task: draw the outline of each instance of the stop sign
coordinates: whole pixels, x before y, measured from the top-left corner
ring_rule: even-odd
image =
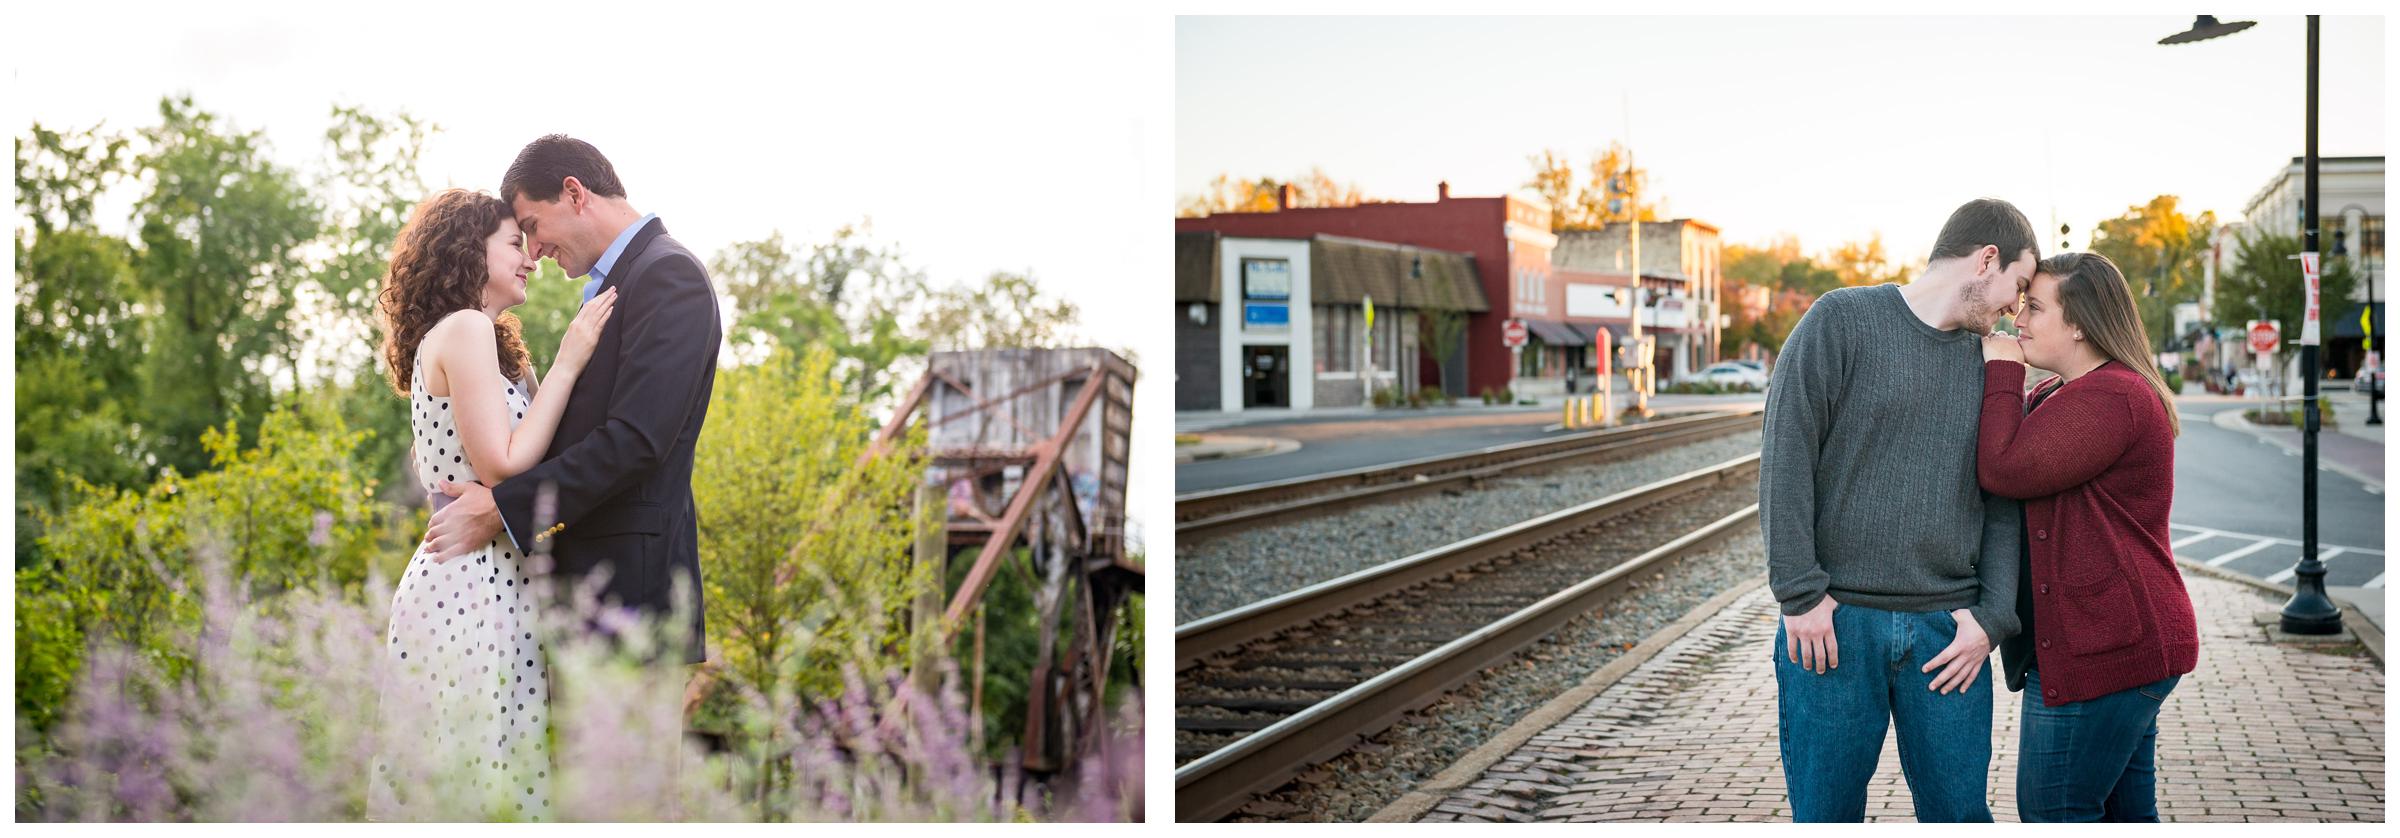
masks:
[[[1526,323],[1520,319],[1509,319],[1504,322],[1503,331],[1504,345],[1512,349],[1523,346],[1528,340]]]
[[[2248,327],[2249,345],[2252,352],[2262,354],[2275,352],[2279,343],[2279,330],[2273,321],[2251,321]]]

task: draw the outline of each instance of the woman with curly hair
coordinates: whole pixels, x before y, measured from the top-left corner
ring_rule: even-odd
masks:
[[[526,300],[528,278],[537,264],[508,205],[492,195],[447,188],[420,203],[398,235],[379,300],[383,361],[394,390],[410,399],[415,473],[430,497],[447,499],[436,489],[441,482],[497,484],[538,464],[614,306],[614,290],[592,298],[573,319],[547,376],[537,380],[512,309]],[[548,689],[526,559],[505,536],[447,562],[421,543],[393,593],[387,643],[391,677],[382,690],[383,742],[369,798],[370,816],[379,819],[543,818],[549,809],[549,764],[545,741]]]

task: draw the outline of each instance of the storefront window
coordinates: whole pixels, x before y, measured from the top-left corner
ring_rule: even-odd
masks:
[[[1321,370],[1328,372],[1349,372],[1355,370],[1355,335],[1353,319],[1359,316],[1357,310],[1344,306],[1316,306],[1315,347]]]

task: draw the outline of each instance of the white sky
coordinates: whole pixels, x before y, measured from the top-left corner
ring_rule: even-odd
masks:
[[[182,91],[242,129],[264,129],[277,162],[300,168],[319,164],[334,103],[360,104],[383,114],[400,108],[441,124],[423,159],[427,183],[491,190],[524,143],[555,131],[589,140],[610,157],[637,208],[658,213],[680,239],[705,258],[733,241],[762,238],[779,228],[795,246],[825,240],[838,225],[871,216],[877,240],[895,244],[938,285],[978,282],[993,270],[1031,271],[1045,291],[1080,305],[1084,342],[1134,351],[1145,375],[1136,389],[1136,431],[1163,435],[1172,409],[1171,338],[1142,324],[1164,322],[1165,285],[1148,302],[1141,265],[1167,265],[1164,215],[1133,208],[1165,205],[1170,18],[915,15],[879,18],[776,18],[697,7],[576,5],[575,19],[600,23],[582,30],[544,18],[552,9],[502,4],[293,4],[267,11],[230,11],[217,4],[147,5],[49,3],[11,13],[9,123],[17,136],[30,124],[131,130],[156,123],[159,98]],[[1166,484],[1164,442],[1135,446],[1132,495]],[[112,202],[119,225],[131,194]],[[1155,513],[1133,504],[1137,524]]]
[[[2070,223],[2079,249],[2093,224],[2161,194],[2180,195],[2186,212],[2212,209],[2229,221],[2303,144],[2304,18],[2221,15],[2260,22],[2246,32],[2193,45],[2157,46],[2157,39],[2190,27],[2189,13],[2122,17],[1835,17],[1397,18],[1182,18],[1176,30],[1176,194],[1197,194],[1214,175],[1293,177],[1313,165],[1377,198],[1428,202],[1445,178],[1456,196],[1490,196],[1518,189],[1531,175],[1528,156],[1553,147],[1585,166],[1590,152],[1626,135],[1670,213],[1716,223],[1729,242],[1758,243],[1788,231],[1812,254],[1880,230],[1896,261],[1919,259],[1950,211],[1969,198],[1988,195],[2014,201],[2038,226]],[[2320,154],[2377,155],[2385,153],[2385,18],[2325,16],[2320,29]]]

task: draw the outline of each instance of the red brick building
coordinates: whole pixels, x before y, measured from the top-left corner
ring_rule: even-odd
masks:
[[[1176,220],[1177,233],[1214,232],[1228,237],[1301,238],[1323,235],[1341,236],[1451,251],[1472,256],[1490,310],[1470,316],[1465,341],[1465,396],[1515,386],[1521,394],[1562,392],[1570,368],[1587,392],[1599,359],[1592,350],[1596,331],[1604,327],[1622,337],[1631,312],[1615,310],[1591,294],[1632,286],[1632,266],[1604,260],[1628,239],[1622,230],[1576,231],[1570,270],[1553,263],[1562,239],[1551,231],[1551,212],[1546,206],[1511,196],[1464,198],[1450,196],[1446,181],[1432,203],[1375,203],[1333,208],[1290,208],[1266,212],[1228,213]],[[1668,381],[1718,360],[1717,244],[1715,227],[1679,218],[1643,225],[1642,283],[1647,292],[1645,328],[1656,329],[1660,375]],[[1502,324],[1509,318],[1526,319],[1531,339],[1512,370],[1512,355],[1502,343]],[[1434,381],[1436,358],[1420,357],[1421,380]]]
[[[1418,246],[1472,255],[1490,311],[1470,316],[1465,341],[1467,396],[1511,384],[1510,355],[1502,344],[1501,323],[1516,312],[1516,300],[1538,301],[1547,290],[1551,271],[1549,256],[1558,239],[1550,231],[1550,211],[1545,206],[1511,197],[1453,198],[1446,182],[1439,185],[1435,203],[1374,203],[1334,208],[1283,208],[1273,212],[1235,213],[1176,219],[1177,233],[1212,231],[1231,237],[1295,238],[1332,235]],[[1419,358],[1422,380],[1434,381],[1434,358]]]

